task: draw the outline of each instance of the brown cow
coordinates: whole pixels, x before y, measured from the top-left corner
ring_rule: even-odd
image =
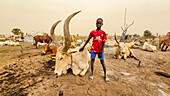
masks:
[[[48,45],[52,42],[52,38],[50,36],[46,35],[46,36],[37,35],[33,37],[35,41],[35,46],[37,49],[37,44],[38,42],[43,43],[47,43]]]
[[[57,51],[57,47],[55,46],[44,45],[44,48],[43,53],[47,53],[50,52],[52,54],[48,55],[50,57],[56,55]]]
[[[170,32],[168,32],[164,39],[164,41],[161,51],[166,51],[168,47],[169,45],[170,47]],[[164,46],[166,46],[165,50],[163,50]]]

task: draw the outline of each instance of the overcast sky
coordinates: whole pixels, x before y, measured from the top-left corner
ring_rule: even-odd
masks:
[[[131,34],[137,33],[138,34],[143,35],[144,30],[150,30],[154,34],[158,33],[161,34],[165,34],[170,31],[170,0],[0,0],[0,34],[12,34],[11,31],[14,28],[20,28],[24,33],[35,32],[44,32],[49,33],[51,28],[52,24],[59,20],[63,20],[57,27],[55,32],[58,36],[63,34],[63,23],[66,18],[71,14],[77,11],[81,10],[82,12],[78,14],[71,20],[70,25],[70,31],[73,36],[77,34],[82,35],[89,35],[90,31],[96,29],[95,24],[96,19],[99,17],[103,18],[104,22],[102,29],[110,35],[114,35],[115,33],[120,34],[122,33],[121,27],[124,22],[124,18],[125,8],[127,8],[127,23],[129,24],[133,21],[135,21],[134,25],[129,28],[128,33]]]

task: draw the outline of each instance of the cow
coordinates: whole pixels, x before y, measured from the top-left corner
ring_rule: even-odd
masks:
[[[143,46],[142,45],[142,49],[147,51],[156,52],[157,51],[156,46],[150,44],[146,42],[145,42]]]
[[[165,37],[164,40],[163,47],[162,45],[161,51],[165,51],[167,50],[168,46],[170,46],[170,32],[168,32]],[[165,50],[164,49],[163,50],[164,46],[166,46]]]
[[[131,49],[127,46],[126,46],[124,42],[118,42],[116,38],[116,34],[115,37],[115,41],[118,43],[114,45],[113,50],[113,54],[115,59],[119,59],[124,58],[124,60],[126,60],[128,56],[133,57],[138,61],[139,61],[138,67],[139,66],[140,66],[141,61],[137,58]]]
[[[15,46],[19,46],[20,45],[19,42],[10,41],[6,41],[4,42],[0,42],[1,47],[2,46],[6,45]]]
[[[63,74],[67,74],[67,70],[70,68],[71,68],[74,75],[77,75],[84,76],[86,72],[87,72],[89,67],[88,60],[90,59],[90,55],[86,47],[83,51],[79,52],[79,49],[82,47],[70,48],[71,46],[71,41],[69,29],[69,23],[73,16],[74,16],[80,12],[82,11],[77,11],[79,12],[76,12],[71,15],[65,20],[63,30],[64,28],[64,42],[63,46],[61,46],[57,43],[57,39],[54,33],[54,30],[58,23],[62,21],[56,21],[58,22],[54,23],[51,29],[50,33],[53,40],[56,44],[57,48],[58,46],[56,57],[55,68],[54,73],[59,76]]]
[[[34,44],[36,48],[38,48],[37,45],[38,42],[43,43],[47,43],[48,45],[52,42],[52,38],[50,36],[46,35],[46,36],[37,35],[33,37],[33,38],[35,42],[35,44]]]
[[[48,55],[50,57],[56,55],[57,51],[57,47],[55,45],[51,45],[45,44],[47,45],[44,45],[43,53],[45,53],[45,54],[50,52],[52,54]]]
[[[83,40],[79,40],[81,39],[77,40],[76,39],[77,45],[78,46],[80,46],[83,42]]]
[[[125,45],[129,48],[136,48],[135,44],[135,40],[133,40],[129,43],[125,43]]]

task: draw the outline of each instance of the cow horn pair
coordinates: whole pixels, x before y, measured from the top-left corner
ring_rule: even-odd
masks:
[[[70,48],[71,44],[71,39],[69,29],[69,23],[72,18],[73,17],[80,12],[82,11],[77,11],[79,12],[76,12],[72,14],[65,20],[63,30],[64,28],[64,39],[65,43],[64,41],[64,46],[62,50],[64,52],[68,52],[66,51]],[[61,22],[61,20],[60,20],[53,24],[52,28],[51,26],[51,30],[50,33],[53,40],[56,44],[58,46],[60,45],[57,43],[57,39],[55,33],[54,35],[54,30],[57,25],[57,24]]]

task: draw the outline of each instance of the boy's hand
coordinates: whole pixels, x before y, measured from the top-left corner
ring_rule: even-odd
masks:
[[[102,56],[102,52],[99,53],[99,58],[103,57]]]
[[[83,51],[84,49],[84,47],[83,47],[78,51]]]

